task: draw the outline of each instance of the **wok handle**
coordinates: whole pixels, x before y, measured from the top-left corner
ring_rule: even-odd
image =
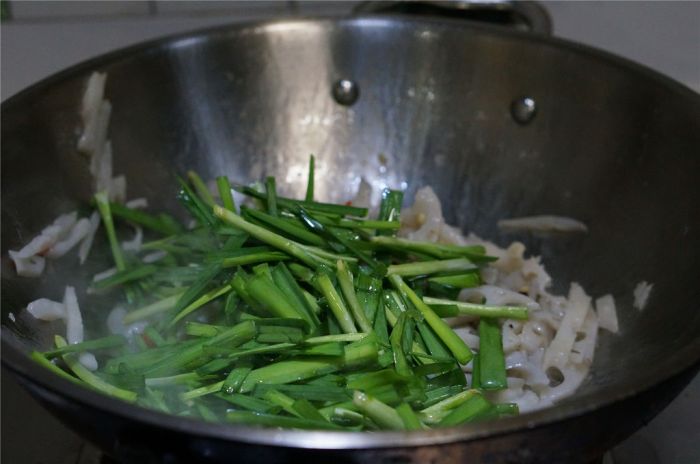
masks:
[[[453,0],[447,1],[431,0],[420,0],[418,1],[366,1],[361,3],[353,9],[353,14],[397,14],[404,14],[461,19],[487,23],[545,35],[552,35],[552,21],[547,9],[538,1],[492,0]]]

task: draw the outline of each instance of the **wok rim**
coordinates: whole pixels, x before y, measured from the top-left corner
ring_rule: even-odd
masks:
[[[589,393],[554,407],[499,420],[450,428],[407,432],[386,431],[374,432],[349,432],[270,429],[222,423],[212,423],[167,414],[128,403],[67,381],[35,363],[5,333],[11,330],[2,324],[2,364],[31,384],[82,405],[130,420],[185,434],[250,444],[292,448],[336,450],[349,449],[372,449],[442,445],[494,437],[527,429],[539,428],[572,419],[636,396],[687,371],[700,361],[700,337],[688,344],[639,382],[621,382],[611,389]],[[566,49],[575,54],[602,61],[648,79],[689,99],[689,105],[695,105],[700,116],[700,94],[683,84],[648,67],[611,53],[564,39],[465,21],[410,17],[399,15],[363,15],[344,18],[298,18],[275,20],[251,21],[222,25],[173,34],[128,46],[78,63],[43,79],[4,100],[0,106],[2,117],[22,106],[23,101],[63,80],[137,54],[176,46],[183,41],[196,41],[221,36],[240,34],[247,29],[264,30],[273,27],[301,27],[311,24],[327,27],[352,24],[382,27],[397,23],[432,25],[452,29],[464,29],[511,40],[523,40],[548,46]]]

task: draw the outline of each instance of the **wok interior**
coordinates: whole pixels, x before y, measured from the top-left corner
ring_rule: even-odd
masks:
[[[607,390],[612,397],[658,379],[660,368],[681,368],[697,360],[700,290],[693,271],[700,258],[700,217],[697,213],[700,172],[700,105],[697,96],[681,87],[574,47],[444,23],[361,19],[339,22],[295,22],[222,29],[123,53],[82,66],[13,99],[2,108],[2,335],[15,339],[26,349],[50,344],[50,334],[64,329],[21,316],[26,303],[41,296],[60,300],[65,284],[84,289],[87,276],[111,266],[102,236],[88,264],[81,268],[72,255],[50,263],[42,279],[16,278],[6,253],[21,246],[59,214],[87,205],[92,191],[86,162],[76,151],[80,100],[86,79],[93,70],[109,72],[106,95],[114,106],[109,133],[115,150],[115,173],[128,177],[128,198],[147,197],[152,205],[176,211],[174,175],[193,168],[208,179],[223,173],[240,183],[273,174],[283,194],[302,196],[309,153],[317,156],[316,197],[337,202],[352,198],[363,176],[378,192],[381,187],[406,188],[408,200],[419,186],[431,185],[442,200],[447,221],[503,245],[515,240],[524,241],[530,253],[541,254],[559,292],[566,292],[570,281],[580,282],[592,296],[613,293],[617,302],[621,334],[601,336],[591,376],[573,400],[584,403],[586,394]],[[545,236],[499,233],[495,223],[500,218],[556,213],[586,222],[588,234]],[[104,334],[107,303],[89,296],[81,300],[88,337]],[[330,95],[334,80],[347,77],[359,85],[360,97],[352,107],[340,106]],[[510,116],[511,101],[524,95],[535,99],[538,113],[530,124],[520,125]],[[655,285],[648,306],[641,312],[632,308],[632,289],[643,279]],[[17,324],[7,319],[10,311],[17,316]]]

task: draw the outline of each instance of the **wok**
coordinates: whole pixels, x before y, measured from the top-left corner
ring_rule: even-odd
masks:
[[[700,257],[700,216],[697,211],[700,176],[700,96],[672,80],[622,59],[580,45],[533,34],[463,23],[388,16],[269,22],[230,26],[168,38],[118,51],[73,67],[22,92],[2,104],[2,361],[33,395],[64,422],[116,458],[128,462],[179,462],[249,460],[272,462],[309,458],[340,462],[586,462],[630,434],[661,410],[696,373],[700,354],[700,291],[694,272]],[[116,173],[127,174],[129,198],[147,196],[153,204],[175,208],[173,175],[191,167],[207,177],[223,173],[240,182],[274,174],[283,193],[300,196],[309,152],[317,155],[317,196],[330,200],[345,200],[354,194],[362,175],[373,185],[406,188],[408,199],[421,185],[432,185],[442,200],[447,221],[503,244],[523,240],[531,252],[542,255],[560,293],[576,280],[594,295],[613,292],[619,309],[621,334],[602,334],[591,374],[577,394],[555,407],[517,417],[447,429],[415,432],[354,433],[275,430],[205,423],[141,409],[66,382],[28,360],[27,351],[48,345],[50,334],[60,329],[23,318],[25,303],[42,296],[59,298],[65,285],[75,284],[108,266],[109,255],[97,252],[83,269],[68,258],[51,263],[40,280],[17,278],[5,256],[61,213],[88,203],[92,191],[87,166],[75,151],[81,97],[87,76],[94,70],[109,72],[106,94],[114,106],[109,134],[114,146]],[[500,233],[495,224],[499,218],[551,213],[574,217],[588,224],[588,234],[549,236]],[[89,336],[103,332],[106,309],[87,295],[82,306]],[[655,284],[647,307],[641,312],[632,307],[632,290],[642,279]]]

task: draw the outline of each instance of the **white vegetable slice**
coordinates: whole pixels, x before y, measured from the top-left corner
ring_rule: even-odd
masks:
[[[74,287],[68,285],[65,289],[63,305],[64,304],[66,311],[66,328],[67,326],[66,339],[69,344],[79,343],[83,341],[84,334],[82,317]]]
[[[126,207],[135,209],[138,208],[147,208],[149,203],[147,199],[143,197],[139,197],[141,198],[137,198],[127,201],[125,204]]]
[[[14,262],[17,274],[24,277],[37,277],[41,275],[45,267],[45,258],[38,256],[34,256],[23,258],[17,256],[17,252],[9,251],[9,256]]]
[[[110,333],[122,335],[129,337],[133,336],[133,335],[142,333],[148,323],[147,321],[138,321],[128,325],[124,324],[124,318],[127,314],[127,310],[123,306],[119,305],[111,310],[107,318],[107,326]]]
[[[638,283],[633,292],[634,299],[633,306],[637,309],[641,311],[644,309],[648,301],[653,285],[645,281],[643,281]]]
[[[120,244],[125,251],[134,251],[138,252],[141,248],[143,239],[143,230],[141,226],[135,224],[134,228],[135,234],[132,240],[128,241],[124,241]]]
[[[540,309],[540,305],[532,299],[526,296],[508,289],[490,285],[484,285],[477,287],[464,289],[460,291],[458,299],[462,301],[468,301],[482,303],[478,300],[482,298],[486,300],[486,304],[495,306],[512,305],[526,306],[530,310],[536,310]]]
[[[93,276],[93,282],[97,282],[105,279],[117,273],[117,269],[115,266],[104,271],[102,271],[98,273]]]
[[[459,299],[481,303],[485,299],[487,304],[514,304],[530,306],[529,319],[525,321],[504,320],[502,336],[508,371],[508,389],[487,394],[490,400],[516,402],[522,412],[540,409],[574,393],[588,373],[588,366],[592,362],[598,331],[603,326],[617,327],[616,317],[613,323],[606,319],[604,304],[595,303],[599,311],[593,311],[590,298],[578,284],[572,284],[568,297],[552,295],[548,290],[552,280],[538,257],[525,258],[525,245],[514,241],[505,249],[482,239],[472,233],[465,237],[460,230],[445,224],[440,202],[432,190],[426,187],[417,191],[414,204],[402,211],[400,236],[416,239],[463,245],[483,245],[487,254],[499,258],[481,270],[482,287],[462,290]],[[584,232],[588,229],[582,222],[569,218],[557,216],[534,216],[502,221],[499,225],[505,229],[550,232]],[[472,322],[465,318],[454,318],[447,321],[469,345],[475,348],[479,345]],[[472,366],[468,365],[463,368],[468,378]]]
[[[571,362],[575,364],[582,364],[588,366],[592,365],[599,327],[598,317],[595,311],[589,310],[584,321],[581,328],[577,334],[577,339],[573,345],[570,357]]]
[[[86,218],[82,218],[73,226],[67,236],[62,240],[56,243],[50,248],[46,254],[47,257],[53,259],[61,257],[69,251],[83,239],[90,231],[90,220]]]
[[[576,338],[576,333],[581,327],[590,307],[591,299],[583,290],[581,286],[576,283],[572,283],[570,289],[567,309],[561,324],[548,348],[546,349],[543,364],[545,370],[553,366],[562,369],[566,366],[573,346]]]
[[[66,310],[64,304],[60,302],[56,302],[45,298],[41,298],[31,302],[27,305],[27,310],[34,318],[45,321],[52,321],[66,318]]]
[[[84,352],[79,354],[79,362],[90,371],[94,371],[98,369],[99,365],[97,360],[93,354],[89,352]]]
[[[499,220],[497,224],[500,229],[506,231],[519,231],[523,230],[527,231],[548,232],[587,232],[588,228],[585,224],[575,219],[567,217],[551,215],[538,215],[533,216]]]
[[[111,180],[108,191],[108,196],[111,201],[120,202],[124,202],[126,198],[126,179],[124,175],[119,176],[115,177]]]
[[[605,329],[613,333],[618,333],[619,329],[618,320],[614,299],[612,295],[608,294],[597,299],[595,304],[598,316],[599,327]]]
[[[77,220],[77,212],[74,211],[69,213],[63,214],[57,217],[52,224],[44,228],[39,235],[35,237],[26,245],[18,251],[13,254],[18,258],[29,258],[35,255],[43,254],[55,243],[67,235]]]
[[[113,174],[113,158],[111,141],[107,140],[102,147],[102,149],[93,156],[93,162],[91,162],[91,172],[93,173],[95,185],[95,192],[110,191]]]
[[[101,219],[98,211],[94,211],[91,215],[89,219],[90,223],[88,232],[84,238],[80,246],[79,251],[79,255],[80,263],[83,264],[87,259],[91,250],[97,230],[98,230]]]
[[[354,206],[367,208],[371,208],[372,187],[370,183],[362,176],[361,179],[358,190],[355,196],[351,201],[352,205]]]
[[[555,386],[546,388],[540,395],[540,398],[543,403],[537,407],[543,407],[573,394],[581,384],[587,375],[589,370],[588,367],[582,366],[571,366],[561,369],[561,373],[563,377],[563,381],[559,384]]]
[[[167,256],[167,252],[160,250],[148,254],[143,256],[142,261],[142,262],[147,263],[147,264],[156,262],[166,257]]]
[[[423,187],[417,191],[414,200],[414,204],[409,208],[402,211],[401,218],[401,235],[413,240],[438,242],[442,229],[445,224],[442,212],[441,204],[435,192],[429,187]]]
[[[106,73],[93,72],[89,78],[83,96],[81,110],[81,115],[84,121],[94,117],[98,110],[99,106],[103,99],[106,80]]]
[[[101,148],[105,142],[111,114],[111,103],[106,100],[102,100],[96,113],[92,114],[89,118],[84,121],[84,127],[83,132],[78,142],[78,150],[92,157],[97,150]]]
[[[84,339],[84,330],[82,317],[74,287],[67,286],[65,290],[63,303],[66,310],[66,339],[69,344],[81,343]],[[96,358],[90,352],[84,352],[79,355],[79,360],[87,369],[96,370],[98,366]]]

